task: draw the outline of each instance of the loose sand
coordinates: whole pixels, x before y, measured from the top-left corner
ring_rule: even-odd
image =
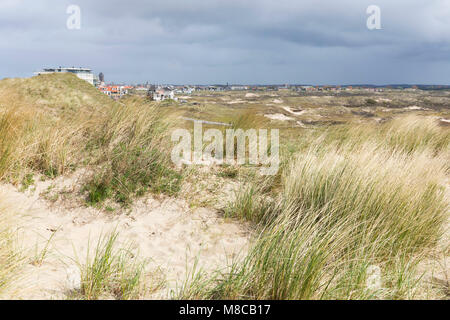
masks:
[[[264,116],[272,120],[287,121],[294,120],[293,118],[286,116],[283,114],[277,113],[275,114],[265,114]]]
[[[234,104],[241,104],[246,102],[240,99],[235,99],[237,100],[233,100],[226,103],[229,104],[231,105]]]
[[[294,115],[298,116],[303,114],[307,112],[306,110],[297,109],[293,109],[287,106],[283,106],[282,108],[286,111]]]
[[[149,260],[146,273],[165,279],[165,285],[159,290],[150,294],[144,298],[169,298],[172,292],[180,286],[198,258],[198,268],[208,271],[225,268],[231,260],[245,255],[249,243],[250,231],[245,225],[223,219],[216,211],[204,208],[190,209],[186,201],[168,198],[160,199],[149,197],[136,201],[127,213],[106,213],[90,207],[80,206],[64,207],[57,203],[53,204],[41,196],[52,183],[39,181],[34,191],[21,192],[11,185],[0,185],[1,200],[11,207],[19,218],[18,239],[29,261],[21,273],[22,277],[7,294],[5,298],[32,299],[62,299],[67,298],[71,275],[77,270],[77,261],[84,263],[90,240],[90,248],[95,246],[100,236],[115,229],[119,232],[119,244],[132,243],[141,258]],[[77,178],[74,176],[66,178],[59,178],[56,183],[63,188],[77,183]],[[48,251],[41,265],[36,265],[34,257],[39,255],[48,243]]]

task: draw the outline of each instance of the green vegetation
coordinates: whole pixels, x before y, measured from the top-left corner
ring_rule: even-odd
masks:
[[[367,99],[366,102],[367,105],[376,105],[377,103],[377,101],[373,99]]]
[[[277,95],[265,91],[250,95],[237,92],[196,94],[183,104],[172,101],[156,104],[137,97],[128,97],[117,103],[73,75],[54,74],[26,79],[7,79],[0,82],[0,182],[12,183],[24,190],[35,184],[35,176],[48,180],[83,168],[81,196],[90,205],[104,208],[109,213],[121,212],[116,205],[130,206],[136,198],[149,193],[178,197],[182,189],[202,205],[209,205],[219,189],[232,192],[237,189],[234,199],[222,207],[225,217],[248,221],[257,230],[248,255],[211,274],[194,269],[178,293],[179,298],[196,299],[410,299],[422,294],[419,267],[441,238],[449,217],[448,189],[450,130],[436,119],[449,114],[444,105],[448,98],[435,94],[422,101],[438,105],[426,111],[419,100],[420,108],[409,109],[409,96],[398,99],[373,100],[370,95],[309,97],[285,90]],[[170,162],[170,128],[174,125],[191,128],[192,123],[176,119],[180,116],[228,123],[235,129],[280,128],[281,169],[275,176],[261,177],[256,166],[224,166],[201,170],[195,167],[182,172]],[[86,261],[79,264],[81,275],[81,290],[72,293],[76,299],[139,299],[145,291],[145,261],[139,260],[131,246],[118,250],[118,232],[113,232],[99,239],[93,252],[88,249]],[[10,211],[0,197],[0,293],[13,282],[22,261],[15,244]],[[31,262],[37,267],[44,263],[54,232],[42,250]],[[183,184],[188,177],[191,189]],[[209,183],[211,174],[217,179]],[[268,114],[282,116],[266,118]],[[204,199],[202,192],[212,197]],[[415,111],[413,116],[403,113]],[[220,131],[231,127],[220,126]]]
[[[107,298],[111,296],[119,300],[135,299],[139,297],[143,289],[143,281],[145,262],[138,259],[131,248],[121,249],[117,249],[117,242],[118,232],[113,232],[100,238],[96,246],[93,257],[90,256],[89,247],[85,264],[81,266],[81,298],[89,300],[95,300],[101,298]]]
[[[238,192],[236,199],[228,208],[229,215],[257,222],[261,233],[246,259],[231,264],[229,272],[218,272],[212,278],[199,276],[179,294],[184,298],[195,299],[366,299],[376,298],[401,299],[413,298],[419,276],[415,272],[416,266],[442,235],[444,222],[448,219],[448,204],[444,198],[443,182],[448,168],[448,133],[427,121],[419,123],[417,119],[405,118],[391,123],[372,138],[362,141],[359,128],[351,134],[346,130],[346,139],[342,140],[342,132],[331,128],[317,138],[309,141],[309,146],[293,156],[282,175],[280,192],[271,192],[270,184],[277,179],[258,179]],[[367,283],[372,265],[381,269],[381,287],[370,287]],[[415,143],[417,141],[427,141],[426,145]]]
[[[26,190],[35,183],[34,179],[33,174],[29,173],[30,174],[26,174],[22,181],[22,183],[21,190],[24,191]]]
[[[171,164],[168,155],[168,151],[163,148],[167,125],[162,123],[156,109],[134,102],[111,111],[108,122],[104,122],[93,135],[93,140],[97,144],[90,144],[92,149],[102,151],[98,159],[101,168],[87,184],[88,198],[89,203],[94,204],[99,203],[107,198],[112,197],[119,202],[127,204],[131,201],[132,196],[140,196],[149,190],[155,193],[163,193],[174,196],[180,190],[181,174],[171,168]]]
[[[357,148],[363,144],[369,142],[374,143],[378,149],[389,148],[393,151],[403,152],[409,154],[426,150],[430,150],[433,154],[442,153],[444,154],[449,151],[450,139],[450,131],[442,128],[437,124],[436,120],[431,117],[420,117],[412,115],[397,118],[382,124],[344,125],[336,126],[317,134],[322,135],[320,142],[322,144],[333,144],[337,146],[352,145]]]
[[[50,244],[57,231],[57,230],[53,232],[52,233],[48,240],[46,241],[44,247],[40,251],[39,253],[38,248],[36,244],[36,250],[35,255],[31,262],[29,262],[33,265],[37,266],[41,266],[44,261],[44,260],[49,252],[49,250]]]
[[[128,204],[133,196],[139,196],[149,191],[174,195],[179,191],[182,176],[171,167],[168,150],[164,148],[168,123],[163,121],[159,110],[140,99],[130,98],[121,103],[116,103],[88,84],[69,74],[63,75],[52,74],[28,79],[14,79],[2,81],[0,87],[0,179],[14,183],[22,183],[25,191],[32,183],[33,173],[41,173],[51,178],[72,171],[76,168],[88,166],[92,173],[92,177],[86,181],[87,201],[91,204],[98,204],[110,197],[119,202]],[[29,93],[24,96],[19,94],[21,88]]]

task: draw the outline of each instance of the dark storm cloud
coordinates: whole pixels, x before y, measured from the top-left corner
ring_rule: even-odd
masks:
[[[96,72],[103,71],[109,81],[141,81],[181,83],[339,83],[392,83],[396,82],[435,83],[450,83],[450,1],[444,0],[360,0],[307,0],[274,1],[264,0],[169,0],[162,1],[66,0],[1,0],[0,5],[0,77],[28,76],[35,70],[44,66],[75,65],[92,67]],[[381,7],[382,30],[368,31],[366,9],[371,3]],[[81,11],[81,30],[68,30],[66,26],[68,4],[80,5]]]

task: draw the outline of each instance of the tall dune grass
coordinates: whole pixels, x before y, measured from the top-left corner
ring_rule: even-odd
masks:
[[[396,118],[382,124],[367,123],[356,125],[342,125],[325,130],[321,135],[320,143],[325,144],[331,143],[338,146],[351,144],[357,147],[366,142],[373,142],[380,148],[387,148],[409,154],[427,149],[435,153],[448,153],[450,144],[450,130],[440,127],[437,120],[433,117],[422,117],[415,115],[409,115]]]
[[[0,178],[15,183],[20,183],[22,178],[31,171],[42,173],[51,176],[63,173],[67,170],[76,166],[81,160],[84,155],[82,146],[86,143],[87,137],[89,131],[86,125],[89,119],[94,118],[93,111],[88,108],[79,108],[78,112],[67,112],[65,102],[51,96],[46,98],[60,106],[50,108],[47,100],[43,102],[37,98],[33,99],[33,95],[18,95],[15,90],[26,89],[30,90],[40,85],[40,80],[33,78],[8,82],[4,79],[0,84],[0,132],[1,136],[0,145]],[[59,77],[50,83],[54,86],[63,86],[59,91],[63,91],[68,85],[64,82],[72,82],[72,77]]]
[[[119,249],[117,243],[118,232],[114,231],[98,239],[98,241],[92,257],[88,247],[86,263],[80,266],[81,276],[81,297],[87,300],[95,300],[100,298],[105,295],[109,295],[121,300],[135,299],[140,297],[143,289],[143,279],[145,266],[146,262],[138,259],[130,246]]]
[[[62,174],[80,167],[90,167],[94,177],[85,183],[89,202],[95,204],[109,197],[121,202],[129,202],[132,196],[140,195],[149,190],[159,193],[177,194],[182,176],[171,168],[165,141],[167,125],[162,122],[160,112],[155,108],[140,101],[131,99],[124,104],[115,102],[105,96],[92,87],[72,75],[50,75],[37,78],[18,80],[7,81],[0,83],[0,179],[19,184],[31,173],[40,173],[52,177]],[[15,87],[25,88],[31,92],[26,99],[18,97]],[[43,82],[47,92],[41,95]],[[70,98],[60,94],[66,92]]]
[[[123,203],[129,203],[134,196],[138,196],[148,191],[159,193],[177,194],[181,180],[181,175],[171,167],[165,140],[168,124],[163,122],[160,112],[149,104],[135,99],[130,99],[122,103],[115,102],[101,93],[90,85],[70,74],[60,75],[53,74],[27,79],[9,79],[0,81],[0,181],[16,184],[29,184],[34,174],[39,173],[51,178],[85,166],[89,169],[85,181],[88,203],[97,204],[109,197]],[[130,265],[125,265],[125,256],[121,253],[114,254],[107,252],[109,247],[98,247],[98,252],[91,265],[86,267],[94,273],[99,273],[94,270],[103,256],[110,254],[114,265],[103,273],[105,277],[114,277],[104,280],[110,283],[114,282],[114,295],[124,299],[134,297],[141,274],[139,265],[127,270]],[[13,245],[10,224],[6,214],[9,210],[2,208],[2,199],[0,194],[0,292],[9,283],[20,260]],[[98,294],[98,287],[103,285],[95,282],[86,270],[85,293],[88,298],[95,298]],[[126,273],[136,271],[134,276]],[[107,243],[114,242],[112,237]],[[116,279],[117,272],[122,274]]]
[[[131,100],[127,105],[107,111],[106,121],[95,127],[90,147],[99,151],[97,162],[102,166],[88,184],[89,200],[92,203],[100,202],[109,195],[113,196],[119,202],[128,203],[133,195],[141,195],[148,190],[158,193],[165,193],[171,195],[175,194],[180,190],[181,174],[172,169],[168,156],[169,152],[168,145],[165,141],[167,129],[167,125],[161,121],[161,116],[156,108]]]
[[[396,121],[384,126],[381,133],[373,132],[362,141],[360,128],[346,131],[344,140],[342,131],[328,132],[309,142],[309,146],[293,157],[281,176],[282,191],[278,194],[270,191],[261,180],[243,189],[229,209],[228,214],[258,222],[261,232],[249,254],[243,261],[234,263],[229,272],[221,272],[199,284],[198,279],[185,293],[184,298],[249,299],[330,299],[413,298],[420,278],[414,271],[417,264],[442,235],[444,222],[448,219],[448,205],[443,184],[448,173],[448,132],[427,121],[422,124],[410,118]],[[377,286],[370,285],[370,271],[376,269],[381,270]]]
[[[185,284],[181,298],[249,299],[328,299],[414,298],[417,285],[415,267],[440,238],[449,208],[443,184],[449,173],[450,130],[439,127],[433,118],[402,117],[383,124],[345,125],[307,133],[300,140],[295,152],[283,153],[281,171],[274,177],[258,178],[244,186],[226,211],[227,215],[253,221],[259,226],[260,234],[246,258],[232,264],[227,272],[218,272],[211,278],[193,276],[194,282]],[[157,109],[136,99],[127,100],[122,104],[114,102],[73,75],[49,75],[25,80],[13,79],[0,82],[0,180],[19,184],[27,180],[30,174],[39,173],[52,177],[86,166],[92,174],[85,182],[88,203],[96,205],[108,198],[127,204],[135,197],[148,191],[177,195],[182,177],[170,164],[166,140],[167,127]],[[132,276],[125,274],[128,257],[122,256],[113,250],[116,234],[100,242],[94,257],[88,260],[83,272],[83,293],[86,298],[96,299],[106,290],[120,298],[136,297],[142,266],[131,265]],[[8,282],[19,260],[12,246],[10,228],[0,206],[0,291]],[[248,111],[231,123],[234,128],[248,129],[260,126],[262,120]],[[370,282],[372,270],[381,270],[375,286]]]

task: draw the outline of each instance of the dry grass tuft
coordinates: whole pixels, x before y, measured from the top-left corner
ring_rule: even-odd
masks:
[[[240,299],[363,299],[381,298],[396,299],[414,299],[419,282],[416,267],[442,235],[444,222],[448,219],[448,202],[445,198],[443,182],[448,172],[448,132],[438,128],[430,120],[420,123],[412,119],[403,119],[387,124],[379,134],[369,131],[372,135],[362,141],[361,128],[346,131],[344,140],[342,131],[330,129],[309,142],[309,146],[293,156],[281,176],[281,192],[271,192],[272,185],[276,180],[258,179],[254,184],[244,188],[229,208],[229,215],[259,222],[261,233],[245,260],[232,264],[230,272],[219,272],[211,279],[196,279],[191,288],[183,288],[184,298]]]
[[[122,249],[117,248],[118,232],[111,232],[111,233],[99,239],[95,248],[93,256],[90,256],[89,247],[85,264],[81,266],[81,298],[89,300],[96,300],[100,298],[107,298],[112,297],[119,300],[138,299],[142,294],[144,289],[143,285],[144,271],[146,262],[138,259],[135,252],[128,246]]]
[[[80,167],[91,166],[94,176],[85,184],[89,203],[97,204],[110,197],[122,203],[129,203],[132,197],[141,195],[148,190],[158,193],[177,194],[182,176],[171,168],[167,148],[163,148],[168,124],[163,122],[161,113],[155,107],[136,99],[127,99],[126,104],[113,102],[93,87],[72,75],[50,75],[21,80],[17,79],[0,82],[0,173],[0,179],[17,184],[26,183],[30,174],[37,172],[52,178]],[[16,100],[16,91],[21,88],[29,93],[26,97]]]

